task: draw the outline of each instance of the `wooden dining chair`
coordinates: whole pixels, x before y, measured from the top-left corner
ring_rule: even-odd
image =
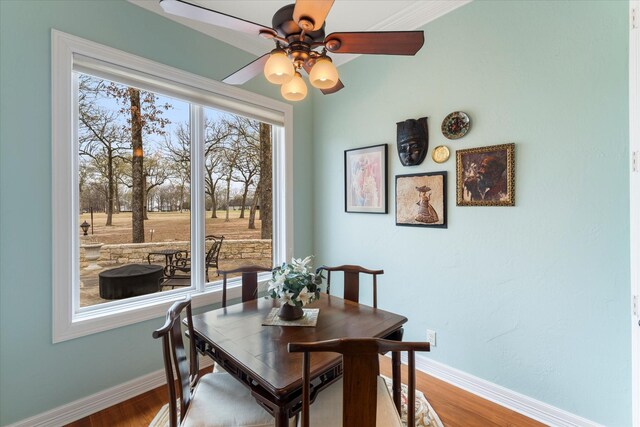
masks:
[[[359,286],[360,274],[369,274],[373,276],[373,307],[377,309],[377,275],[384,274],[384,270],[372,270],[356,265],[343,265],[335,267],[323,266],[316,269],[316,274],[320,274],[323,270],[327,272],[327,284],[326,293],[330,295],[331,276],[331,272],[344,272],[344,293],[343,298],[354,302],[359,302]]]
[[[218,275],[223,275],[222,302],[222,307],[227,307],[227,279],[229,275],[234,274],[241,273],[242,277],[242,302],[253,300],[257,298],[258,272],[271,272],[272,268],[254,265],[245,266],[230,270],[218,270]]]
[[[189,426],[275,426],[274,418],[258,404],[248,389],[227,373],[221,372],[200,375],[195,343],[193,339],[189,339],[189,362],[185,350],[181,326],[181,313],[186,309],[187,328],[190,337],[194,336],[191,311],[191,300],[189,296],[186,300],[175,302],[167,312],[165,324],[153,332],[153,338],[162,338],[162,347],[169,397],[170,427]],[[179,411],[176,399],[176,384],[174,374],[177,379],[179,395]]]
[[[398,412],[384,380],[379,374],[379,353],[407,351],[408,355],[408,377],[407,426],[415,426],[415,351],[429,351],[431,345],[427,342],[401,342],[372,338],[344,338],[325,341],[294,343],[288,345],[289,352],[302,352],[303,403],[300,426],[305,427],[343,426],[348,427],[402,427],[401,417]],[[311,406],[311,387],[310,359],[313,352],[333,352],[342,354],[343,378],[315,395],[315,400]]]

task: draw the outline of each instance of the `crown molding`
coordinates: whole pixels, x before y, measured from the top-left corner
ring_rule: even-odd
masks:
[[[435,0],[431,1],[417,1],[404,8],[386,19],[368,29],[370,31],[381,31],[398,30],[398,28],[403,28],[407,30],[415,30],[436,19],[454,10],[471,2],[473,0]]]

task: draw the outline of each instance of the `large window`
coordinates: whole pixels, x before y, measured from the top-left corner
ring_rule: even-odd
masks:
[[[291,108],[285,104],[70,36],[53,30],[53,84],[54,342],[162,315],[169,303],[189,292],[198,306],[219,301],[217,269],[229,269],[248,264],[270,266],[287,258],[291,251],[290,212],[290,174]]]

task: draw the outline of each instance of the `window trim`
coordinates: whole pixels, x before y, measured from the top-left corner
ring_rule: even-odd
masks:
[[[74,57],[114,64],[116,71],[129,70],[137,76],[144,74],[165,84],[172,85],[205,102],[200,104],[251,116],[282,127],[282,131],[274,131],[273,156],[274,169],[273,184],[274,233],[273,246],[274,259],[278,262],[290,258],[293,252],[292,167],[293,109],[291,105],[131,54],[52,29],[52,280],[53,284],[52,307],[52,341],[55,343],[163,316],[170,304],[188,294],[192,295],[194,307],[198,307],[220,302],[221,298],[220,286],[205,286],[203,270],[194,265],[196,289],[180,289],[164,292],[157,296],[142,296],[111,303],[102,304],[94,309],[76,309],[78,296],[74,289],[79,282],[79,248],[75,241],[80,231],[77,210],[79,196],[77,186],[78,157],[77,152],[77,115],[75,111],[77,92],[74,82]],[[192,189],[192,234],[191,244],[193,253],[204,252],[204,215],[195,209],[204,208],[204,186],[195,179]],[[240,286],[234,286],[232,280],[228,298],[240,297]],[[201,171],[203,166],[192,163],[192,173]],[[194,108],[202,114],[203,107]],[[198,104],[192,97],[189,102]]]

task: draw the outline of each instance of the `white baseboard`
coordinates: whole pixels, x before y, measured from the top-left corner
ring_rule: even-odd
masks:
[[[422,355],[416,355],[416,368],[421,371],[483,398],[515,411],[521,414],[550,426],[559,427],[604,427],[599,424],[498,385],[435,361]],[[162,369],[119,385],[10,425],[6,427],[40,427],[63,426],[151,390],[165,384],[165,373]],[[207,357],[200,357],[200,367],[205,368],[213,364],[211,359]]]
[[[599,424],[519,393],[435,361],[422,355],[416,354],[416,369],[483,398],[550,426],[557,427],[604,427]],[[406,357],[402,361],[406,364]]]
[[[5,427],[43,427],[62,426],[78,420],[161,386],[166,383],[165,371],[162,369],[151,373],[67,404],[7,426]],[[205,368],[212,365],[213,361],[208,357],[200,357],[200,368]]]

